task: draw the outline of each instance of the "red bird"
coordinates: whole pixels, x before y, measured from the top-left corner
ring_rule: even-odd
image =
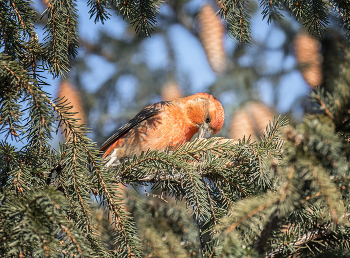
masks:
[[[181,98],[170,101],[159,102],[145,108],[126,124],[120,128],[106,141],[100,146],[100,151],[105,151],[103,158],[108,158],[109,160],[106,166],[118,164],[120,159],[135,155],[139,155],[142,151],[153,150],[164,150],[169,147],[172,149],[190,140],[197,131],[199,138],[207,138],[211,135],[219,132],[223,125],[225,116],[223,108],[221,104],[216,98],[209,94],[205,93],[198,93],[187,97]]]

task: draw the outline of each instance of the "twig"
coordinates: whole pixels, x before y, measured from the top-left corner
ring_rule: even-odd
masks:
[[[24,29],[26,29],[26,26],[23,19],[22,18],[14,2],[13,1],[13,0],[10,1],[10,2],[15,11],[19,21],[20,21],[21,24]]]
[[[329,110],[323,101],[321,100],[319,95],[315,95],[315,98],[324,110],[327,115],[333,120],[334,120],[334,117]]]
[[[72,241],[76,247],[76,248],[79,253],[81,257],[85,257],[84,254],[81,249],[78,242],[67,227],[63,225],[61,225],[62,230],[65,232]]]

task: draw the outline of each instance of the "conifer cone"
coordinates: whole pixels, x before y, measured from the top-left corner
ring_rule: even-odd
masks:
[[[217,0],[219,1],[215,1],[218,7],[222,9],[223,7],[224,9],[223,1],[221,0]]]
[[[163,85],[161,90],[161,94],[163,101],[171,101],[177,98],[181,98],[182,97],[182,93],[180,88],[179,87],[176,82],[172,81],[168,81]]]
[[[296,58],[301,69],[301,72],[306,82],[313,88],[319,86],[322,82],[323,78],[322,71],[322,57],[320,53],[320,42],[311,36],[303,32],[297,35],[294,41],[294,49]]]
[[[273,114],[269,108],[262,103],[260,102],[250,102],[248,106],[250,114],[253,119],[255,126],[255,128],[259,136],[262,135],[262,134],[269,122],[273,120]]]
[[[235,113],[232,119],[230,126],[230,131],[229,138],[236,140],[241,139],[245,136],[247,140],[249,136],[250,134],[251,136],[251,140],[256,140],[256,138],[253,124],[250,118],[248,112],[244,109],[246,108],[242,108]]]
[[[245,136],[247,140],[250,134],[253,141],[259,139],[266,127],[273,118],[273,115],[269,108],[264,105],[263,103],[259,102],[249,102],[242,108],[235,113],[232,119],[230,129],[230,133],[229,137],[235,140],[241,139]]]
[[[85,115],[82,103],[82,100],[79,93],[75,87],[67,80],[63,80],[59,86],[58,95],[59,98],[65,97],[65,99],[67,99],[68,106],[72,106],[72,108],[68,111],[73,113],[77,112],[74,116],[75,119],[81,119],[76,121],[79,125],[85,123]]]
[[[210,65],[213,71],[217,73],[222,73],[226,68],[226,57],[224,49],[223,42],[224,28],[219,18],[215,14],[215,12],[212,6],[208,4],[204,5],[199,14],[199,22],[201,27],[199,32],[199,36],[207,56]]]
[[[49,5],[49,0],[41,0],[41,1],[48,9]]]

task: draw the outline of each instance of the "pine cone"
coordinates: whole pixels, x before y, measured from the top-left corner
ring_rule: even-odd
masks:
[[[242,108],[235,113],[232,119],[230,127],[230,131],[229,138],[231,138],[235,140],[241,139],[245,136],[247,140],[250,134],[251,136],[251,140],[256,140],[255,131],[254,132],[254,127],[248,113],[245,109],[246,108]]]
[[[249,110],[255,126],[255,129],[259,136],[262,135],[262,134],[269,122],[273,120],[273,115],[270,109],[260,102],[250,102],[248,105]]]
[[[81,119],[77,121],[78,124],[82,124],[85,123],[85,115],[80,95],[76,88],[67,80],[63,80],[59,86],[58,95],[59,98],[65,97],[65,99],[67,99],[68,106],[72,106],[72,108],[68,111],[73,113],[77,112],[79,113],[74,114],[74,118],[77,119]]]
[[[217,0],[219,1],[215,1],[217,5],[220,9],[224,8],[223,1],[221,0]]]
[[[48,8],[50,4],[49,1],[50,0],[41,0],[44,5]]]
[[[215,14],[215,12],[212,6],[208,4],[204,5],[199,14],[199,20],[201,27],[199,34],[200,38],[208,59],[210,65],[213,71],[217,73],[222,73],[226,68],[226,57],[224,49],[223,42],[224,28],[219,18]]]
[[[313,88],[319,86],[322,82],[323,78],[322,71],[322,57],[320,53],[320,45],[319,41],[307,34],[303,32],[297,35],[294,41],[294,46],[295,54],[303,76],[307,83]]]
[[[237,140],[238,139],[242,139],[244,135],[247,139],[250,134],[253,141],[259,139],[266,127],[273,118],[273,115],[269,108],[264,105],[263,103],[259,102],[248,102],[244,107],[237,111],[233,117],[230,128],[230,138]]]
[[[168,81],[168,82],[164,84],[161,90],[161,94],[163,101],[171,101],[177,98],[181,98],[182,96],[181,90],[177,84],[173,81]]]

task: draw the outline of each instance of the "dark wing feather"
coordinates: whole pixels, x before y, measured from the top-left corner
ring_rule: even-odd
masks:
[[[116,132],[101,145],[100,150],[101,151],[103,151],[107,149],[110,145],[121,137],[126,133],[132,128],[137,125],[141,122],[159,113],[162,109],[163,105],[168,105],[171,103],[167,101],[162,102],[156,103],[142,110],[132,119],[123,126],[119,128]]]

